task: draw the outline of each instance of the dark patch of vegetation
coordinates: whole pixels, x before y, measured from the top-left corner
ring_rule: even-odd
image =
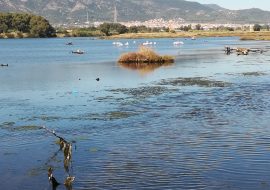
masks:
[[[215,31],[229,31],[227,32],[235,31],[235,29],[231,27],[223,26],[219,26],[212,29]]]
[[[134,88],[123,88],[111,90],[113,92],[120,92],[127,95],[132,96],[137,99],[143,99],[148,98],[152,96],[157,96],[162,94],[168,91],[168,88],[159,86],[142,86],[144,87]]]
[[[191,78],[186,78],[168,79],[169,80],[165,79],[163,80],[159,83],[157,84],[162,85],[181,86],[191,86],[208,87],[227,87],[231,85],[230,83],[222,81],[211,80],[201,77],[195,77]]]
[[[13,131],[27,131],[38,130],[42,129],[42,127],[33,125],[27,125],[25,126],[20,126],[13,128]]]
[[[264,25],[263,25],[261,29],[267,31],[269,31],[270,30],[270,26],[266,24]]]
[[[40,120],[45,121],[55,121],[61,119],[61,117],[57,116],[49,116],[45,115],[41,115],[39,116],[35,116],[23,118],[21,118],[21,120],[32,121]]]
[[[97,29],[101,32],[105,34],[107,36],[122,34],[129,33],[141,33],[158,32],[168,32],[170,31],[169,28],[165,27],[155,28],[157,27],[153,28],[148,27],[141,25],[143,26],[135,26],[127,27],[124,25],[117,23],[102,23]],[[191,25],[190,28],[191,30]]]
[[[164,27],[156,28],[151,28],[141,25],[143,26],[135,26],[127,27],[124,25],[117,23],[104,23],[97,27],[77,28],[64,29],[62,28],[57,28],[56,32],[58,37],[96,37],[109,36],[122,34],[133,33],[149,33],[170,32],[168,31],[175,33],[175,31],[170,31],[169,28]]]
[[[42,129],[42,127],[34,125],[30,125],[16,126],[16,123],[14,122],[5,122],[1,124],[0,127],[2,129],[3,129],[14,132],[25,131],[30,131]]]
[[[94,120],[108,121],[109,120],[115,120],[128,118],[139,114],[134,112],[120,111],[112,111],[108,112],[99,114],[90,114],[84,115],[80,117],[78,117],[78,119],[81,118],[81,119]]]
[[[203,29],[201,25],[199,24],[198,24],[195,26],[196,30],[202,30]]]
[[[7,38],[11,38],[15,37],[15,36],[12,32],[16,33],[16,37],[23,37],[23,33],[28,34],[25,36],[30,37],[44,37],[42,38],[49,37],[56,37],[55,30],[46,19],[40,16],[30,14],[22,13],[0,13],[0,33],[5,33]]]
[[[266,75],[266,73],[260,72],[245,72],[241,74],[244,76],[261,76]]]
[[[256,31],[260,31],[262,28],[262,26],[258,24],[256,24],[253,26],[253,30]]]
[[[70,33],[66,30],[58,30],[57,33],[61,34],[65,37],[99,37],[104,35],[98,28],[94,27],[90,27],[86,28],[73,28]]]
[[[15,122],[3,122],[0,126],[0,128],[4,128],[10,126],[14,126],[15,124]]]
[[[121,24],[117,23],[104,23],[99,26],[99,30],[105,34],[107,36],[109,36],[113,34],[121,34],[126,33],[128,32],[128,28],[125,26]]]
[[[130,112],[114,111],[112,112],[110,112],[106,113],[106,117],[110,119],[108,120],[121,119],[128,118],[137,114]]]
[[[192,26],[190,25],[186,25],[188,26],[181,26],[179,29],[183,31],[188,31],[192,30]]]

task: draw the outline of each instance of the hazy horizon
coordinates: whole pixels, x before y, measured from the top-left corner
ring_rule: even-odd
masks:
[[[248,0],[242,1],[244,0],[239,1],[233,0],[186,0],[189,1],[198,2],[204,4],[216,4],[224,8],[235,10],[243,9],[258,8],[264,10],[270,11],[270,5],[269,1],[265,0]]]

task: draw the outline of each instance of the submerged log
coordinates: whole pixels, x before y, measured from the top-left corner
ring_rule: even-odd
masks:
[[[252,48],[251,47],[250,52],[261,53],[261,54],[268,51],[266,51],[266,50],[254,48]]]
[[[262,49],[256,48],[232,48],[228,46],[225,46],[224,50],[227,55],[232,54],[230,53],[236,52],[238,56],[239,55],[247,55],[251,52],[256,53],[261,53],[261,54],[267,51]]]

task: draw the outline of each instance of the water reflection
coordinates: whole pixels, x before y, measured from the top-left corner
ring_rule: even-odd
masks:
[[[124,63],[118,63],[118,64],[121,68],[125,68],[126,69],[138,71],[141,75],[146,75],[150,73],[154,72],[154,70],[155,70],[162,67],[169,67],[173,65],[172,63],[156,64],[138,63],[140,64]]]

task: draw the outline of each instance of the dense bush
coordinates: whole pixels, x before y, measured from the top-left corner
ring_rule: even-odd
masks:
[[[12,31],[15,31],[25,33],[30,33],[30,36],[37,37],[55,37],[55,30],[46,19],[40,16],[32,15],[33,14],[17,13],[0,13],[0,33],[4,33]]]
[[[186,26],[181,26],[179,29],[183,31],[188,31],[192,30],[192,26],[190,25]]]
[[[253,26],[253,30],[256,31],[260,31],[262,27],[260,26],[262,25],[256,24]]]
[[[107,36],[109,36],[113,34],[121,34],[126,33],[128,32],[128,28],[125,26],[121,24],[117,23],[104,23],[99,26],[99,30],[105,34]]]

